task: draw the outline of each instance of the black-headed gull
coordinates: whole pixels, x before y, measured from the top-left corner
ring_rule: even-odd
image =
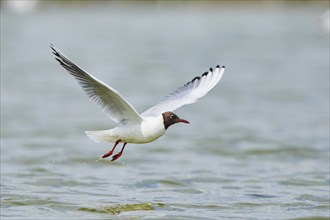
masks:
[[[88,94],[89,98],[99,104],[111,119],[119,125],[113,129],[97,131],[86,131],[87,136],[94,141],[104,143],[115,143],[110,151],[104,154],[102,159],[112,155],[116,147],[120,143],[124,143],[121,151],[112,157],[112,161],[118,159],[122,154],[127,143],[132,143],[139,144],[152,142],[162,136],[168,128],[170,126],[176,123],[189,123],[188,121],[180,118],[172,112],[179,107],[196,102],[200,98],[207,94],[220,80],[226,67],[217,65],[214,70],[211,68],[206,72],[200,76],[195,78],[167,95],[161,102],[140,114],[135,110],[133,106],[124,99],[116,90],[92,76],[71,61],[52,45],[50,46],[56,57],[55,59],[72,75],[76,78],[83,89]]]

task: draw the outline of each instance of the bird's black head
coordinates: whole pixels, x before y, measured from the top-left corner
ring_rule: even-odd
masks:
[[[180,122],[189,124],[189,121],[179,118],[177,115],[172,112],[166,112],[162,114],[164,123],[165,130],[166,129],[170,126],[176,123],[179,123]]]

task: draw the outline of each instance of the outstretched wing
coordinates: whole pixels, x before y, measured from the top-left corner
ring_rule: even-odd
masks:
[[[94,101],[101,106],[104,111],[106,112],[110,119],[119,124],[134,123],[138,123],[142,121],[142,119],[140,116],[130,103],[127,102],[116,90],[92,76],[71,61],[52,45],[50,45],[51,49],[52,49],[57,61],[72,75],[76,78],[83,89],[86,92],[90,99]]]
[[[213,70],[211,67],[208,72],[206,72],[199,77],[195,77],[194,79],[182,86],[172,92],[166,96],[161,102],[142,113],[141,116],[145,117],[148,116],[156,116],[168,111],[173,111],[178,108],[185,105],[194,103],[200,98],[206,95],[211,89],[215,87],[220,80],[225,70],[225,66],[220,67],[219,65]]]

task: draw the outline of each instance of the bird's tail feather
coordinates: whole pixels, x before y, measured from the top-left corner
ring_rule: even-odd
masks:
[[[100,131],[87,131],[85,132],[88,137],[92,140],[96,142],[102,143],[106,143],[110,142],[112,143],[118,140],[116,138],[112,136],[110,130],[102,130]]]

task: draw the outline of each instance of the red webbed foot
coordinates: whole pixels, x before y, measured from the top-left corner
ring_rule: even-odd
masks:
[[[105,158],[110,156],[114,153],[113,152],[118,144],[121,140],[120,139],[116,141],[112,149],[113,150],[111,150],[102,156],[102,158]]]
[[[111,156],[113,152],[111,151],[108,152],[101,157],[104,158]]]
[[[122,155],[122,152],[119,152],[119,153],[113,156],[111,161],[115,161],[116,160]]]
[[[128,142],[125,142],[120,152],[113,156],[111,161],[114,161],[118,159],[122,154],[124,150],[127,143]]]

